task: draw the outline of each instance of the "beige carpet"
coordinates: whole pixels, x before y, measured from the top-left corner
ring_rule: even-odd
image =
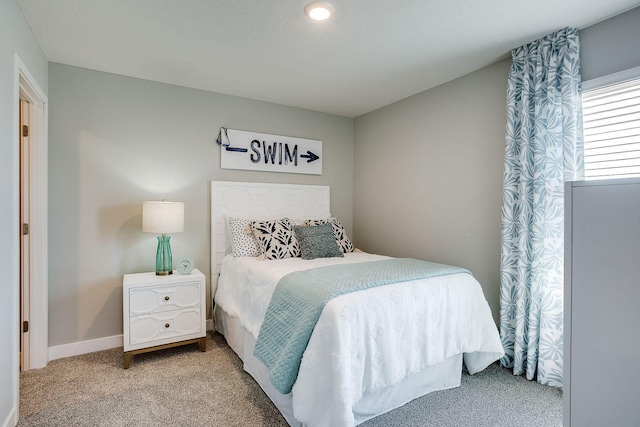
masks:
[[[287,426],[286,422],[252,378],[242,370],[241,362],[228,346],[221,335],[209,333],[206,353],[202,353],[196,344],[134,356],[129,370],[123,370],[122,348],[109,350],[52,361],[46,368],[21,374],[19,426],[186,426],[190,425],[213,426]]]
[[[122,348],[109,350],[53,361],[46,368],[21,374],[19,426],[287,426],[285,420],[249,375],[243,371],[240,361],[220,335],[210,333],[207,342],[207,353],[200,352],[197,344],[135,356],[129,370],[123,370]],[[493,365],[475,376],[463,375],[462,386],[452,390],[437,392],[413,401],[401,408],[366,422],[363,426],[511,426],[562,426],[562,394],[560,390],[541,386],[510,374],[508,370]]]

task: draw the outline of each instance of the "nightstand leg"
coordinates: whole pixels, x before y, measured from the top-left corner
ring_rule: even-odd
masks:
[[[130,365],[132,354],[129,352],[125,352],[124,355],[124,369],[128,369]]]
[[[200,344],[201,350],[202,352],[206,352],[206,337],[204,337],[200,339]]]

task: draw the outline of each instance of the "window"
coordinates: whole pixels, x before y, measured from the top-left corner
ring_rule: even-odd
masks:
[[[635,79],[590,90],[585,89],[582,98],[583,105],[584,149],[585,179],[602,179],[640,177],[640,77]]]

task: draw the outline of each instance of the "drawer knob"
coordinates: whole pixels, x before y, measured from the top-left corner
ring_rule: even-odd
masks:
[[[169,328],[170,326],[170,324],[169,323],[165,323],[165,328]]]
[[[169,301],[170,297],[168,296],[166,296],[164,297],[165,301]]]

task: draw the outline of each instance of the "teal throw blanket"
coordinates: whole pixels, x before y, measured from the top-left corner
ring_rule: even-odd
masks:
[[[294,272],[282,277],[276,287],[265,316],[253,353],[268,369],[270,382],[280,393],[285,394],[290,392],[297,377],[302,357],[316,323],[319,318],[324,306],[330,299],[343,294],[389,284],[459,273],[471,273],[467,270],[459,267],[406,258],[394,258],[385,260],[347,264],[342,264]]]

